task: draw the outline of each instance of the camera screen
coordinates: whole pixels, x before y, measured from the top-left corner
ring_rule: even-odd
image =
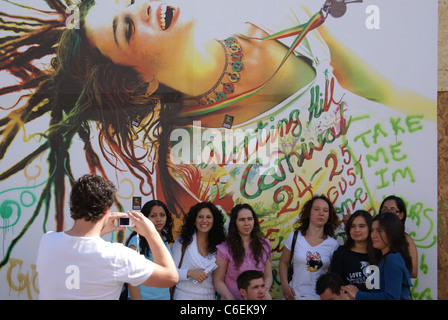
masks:
[[[119,223],[119,225],[124,226],[126,226],[130,224],[130,218],[126,217],[122,218],[120,218]]]

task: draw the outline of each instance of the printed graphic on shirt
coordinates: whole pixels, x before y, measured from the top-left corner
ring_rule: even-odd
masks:
[[[370,264],[366,261],[360,261],[361,266],[360,267],[361,271],[355,272],[349,272],[347,279],[348,282],[353,285],[365,285],[367,277],[370,275],[366,273],[366,269]]]
[[[309,251],[307,251],[306,258],[307,264],[306,270],[310,271],[311,272],[315,272],[319,270],[323,265],[323,263],[320,254],[317,252],[312,253]]]

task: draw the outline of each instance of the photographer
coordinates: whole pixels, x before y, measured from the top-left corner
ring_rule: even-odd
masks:
[[[149,261],[143,256],[119,243],[110,243],[103,240],[100,236],[125,228],[115,226],[115,220],[126,215],[125,213],[111,213],[110,209],[114,201],[115,185],[98,175],[85,175],[74,183],[70,196],[70,205],[71,217],[75,220],[74,225],[70,230],[63,232],[48,232],[42,237],[37,258],[37,268],[39,281],[40,299],[118,299],[124,283],[128,283],[135,286],[141,285],[157,287],[169,287],[175,285],[178,280],[177,271],[171,256],[152,222],[139,212],[127,212],[134,225],[133,230],[145,237],[151,246],[154,262]]]

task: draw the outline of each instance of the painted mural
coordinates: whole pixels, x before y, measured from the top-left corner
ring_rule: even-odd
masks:
[[[163,2],[142,0],[90,1],[36,0],[0,0],[0,221],[0,299],[38,299],[38,291],[35,261],[40,237],[47,231],[68,229],[71,225],[67,200],[72,182],[85,173],[95,173],[108,177],[118,188],[114,211],[131,210],[139,197],[145,202],[154,198],[163,200],[175,215],[177,227],[191,205],[200,201],[213,201],[227,217],[235,203],[250,203],[258,214],[262,229],[271,244],[274,281],[272,297],[281,298],[278,263],[285,240],[292,230],[301,206],[314,195],[324,194],[333,202],[340,218],[359,209],[377,213],[382,199],[392,194],[402,197],[407,206],[406,230],[418,247],[419,272],[412,289],[413,299],[437,299],[437,293],[437,1],[399,0],[346,1],[302,0],[245,0],[221,2],[212,0],[167,0],[157,6],[163,14],[147,24],[157,23],[160,32],[152,33],[136,21],[107,19],[117,12]],[[256,53],[264,59],[261,65],[254,65],[252,50],[244,51],[248,44],[257,43]],[[128,233],[120,232],[107,237],[111,241],[123,242]],[[223,63],[216,65],[208,57],[213,53],[219,54]],[[338,233],[338,241],[344,241],[342,224]],[[276,61],[268,52],[280,57]]]

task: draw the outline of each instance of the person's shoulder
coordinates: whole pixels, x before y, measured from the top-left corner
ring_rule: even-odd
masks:
[[[339,246],[338,241],[332,237],[331,236],[327,236],[327,237],[324,242],[325,243],[329,244],[330,245],[335,247],[336,250]]]
[[[341,245],[338,245],[335,250],[334,253],[334,255],[342,255],[346,254],[351,250],[348,250],[345,246]]]
[[[42,237],[48,238],[53,237],[60,237],[63,233],[64,232],[49,231],[45,233]]]
[[[221,244],[216,245],[217,250],[222,251],[227,251],[229,247],[227,241],[224,241],[220,243]]]
[[[399,253],[390,253],[386,255],[385,260],[387,264],[401,265],[405,266],[405,263],[403,258],[401,254]]]
[[[263,243],[263,244],[268,245],[270,248],[270,240],[266,238],[264,238],[262,239]]]
[[[50,241],[58,241],[62,238],[64,237],[64,232],[49,231],[44,234],[43,234],[41,238],[41,242]]]
[[[303,238],[303,235],[301,231],[299,230],[295,230],[291,232],[290,232],[287,238],[287,239],[290,238],[292,240],[294,236],[295,233],[297,233],[297,238]]]
[[[127,247],[133,246],[137,246],[137,236],[135,235],[131,236],[130,237],[128,240]]]

